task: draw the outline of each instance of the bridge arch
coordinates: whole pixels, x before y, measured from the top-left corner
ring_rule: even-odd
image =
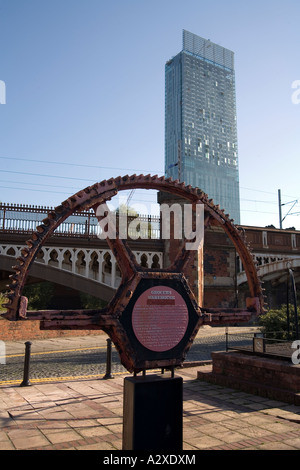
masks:
[[[90,278],[87,278],[81,275],[65,270],[59,270],[57,267],[49,265],[44,265],[43,263],[37,262],[32,265],[30,269],[30,276],[42,281],[46,281],[64,286],[67,286],[77,291],[91,295],[107,302],[109,302],[116,292],[116,287],[111,286]],[[12,265],[12,257],[10,256],[0,255],[0,260],[3,271],[14,272]]]
[[[280,276],[284,274],[288,275],[288,270],[290,269],[299,271],[300,267],[300,258],[287,258],[268,263],[258,267],[258,272],[261,279],[266,280],[271,280]]]
[[[255,301],[255,308],[258,313],[262,310],[264,302],[261,285],[253,258],[249,249],[244,240],[243,235],[219,206],[214,204],[203,191],[198,188],[193,188],[170,178],[147,175],[126,175],[97,183],[78,192],[66,200],[59,206],[49,212],[48,216],[32,235],[31,239],[26,242],[26,246],[21,251],[21,255],[17,259],[18,263],[14,268],[14,273],[11,277],[10,291],[7,296],[8,300],[5,306],[7,310],[6,318],[12,320],[18,317],[19,304],[26,278],[39,251],[51,234],[70,216],[76,211],[93,209],[96,213],[98,207],[116,195],[119,191],[135,189],[152,189],[167,192],[186,200],[194,204],[203,204],[204,206],[206,224],[211,223],[221,226],[234,245],[245,268],[250,295]],[[114,242],[110,239],[111,247],[123,274],[132,271],[132,266],[137,262],[128,252],[126,243],[117,238]],[[172,266],[167,269],[162,267],[161,271],[171,270],[175,267],[179,269],[184,261],[178,254]],[[185,252],[185,260],[190,256]],[[122,253],[127,255],[121,257]]]
[[[65,286],[71,287],[75,290],[91,295],[102,300],[109,301],[113,296],[121,281],[121,272],[112,253],[107,246],[90,248],[92,247],[73,248],[61,245],[51,246],[46,245],[40,248],[30,269],[30,276],[33,278],[51,282]],[[21,256],[22,245],[18,244],[0,244],[0,259],[1,271],[6,272],[6,277],[1,282],[4,287],[8,282],[8,273],[15,272],[12,266],[16,257]],[[143,256],[147,263],[159,265],[162,262],[163,252],[153,252],[149,251],[144,251],[134,252],[138,261],[138,263]],[[85,261],[83,266],[81,266],[83,258]]]
[[[282,277],[283,274],[288,275],[288,268],[296,271],[300,271],[300,257],[294,257],[296,258],[289,257],[291,258],[283,258],[263,264],[257,266],[257,270],[259,278],[264,282],[265,281],[271,280]],[[237,280],[238,286],[247,282],[247,276],[245,271],[241,271],[237,276]]]

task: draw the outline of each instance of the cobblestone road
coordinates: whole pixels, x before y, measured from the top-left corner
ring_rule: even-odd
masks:
[[[34,353],[31,354],[30,367],[30,379],[37,379],[55,377],[70,377],[101,375],[106,373],[106,364],[107,356],[106,347],[100,346],[101,347],[86,348],[63,351],[49,351]],[[226,342],[225,335],[213,335],[200,338],[195,340],[187,356],[186,361],[191,362],[206,361],[211,359],[211,352],[216,351],[224,351],[226,348]],[[17,380],[22,381],[24,368],[24,354],[11,354],[6,357],[6,364],[0,364],[0,381]],[[125,372],[125,368],[120,364],[119,355],[113,346],[112,351],[112,373]],[[236,336],[234,339],[235,344],[244,344],[253,339],[250,335],[248,340],[243,337]]]

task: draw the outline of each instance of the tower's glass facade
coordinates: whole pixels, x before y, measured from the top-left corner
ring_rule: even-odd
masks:
[[[200,188],[234,219],[236,224],[240,224],[239,178],[235,89],[234,55],[231,51],[191,33],[183,30],[183,50],[177,55],[166,63],[165,70],[165,171],[166,175],[196,187]]]

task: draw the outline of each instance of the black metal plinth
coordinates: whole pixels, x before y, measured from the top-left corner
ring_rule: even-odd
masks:
[[[182,422],[183,410],[183,382],[181,377],[170,377],[163,375],[140,376],[128,377],[124,379],[124,398],[123,421],[123,450],[147,450],[174,451],[182,451],[182,434],[183,426]]]

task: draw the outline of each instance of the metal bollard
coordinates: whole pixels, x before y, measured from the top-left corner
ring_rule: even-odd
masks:
[[[31,345],[32,343],[28,341],[29,342],[25,342],[25,352],[24,369],[23,380],[21,384],[19,385],[22,387],[27,386],[31,386],[31,384],[29,380],[30,359],[31,349]]]
[[[114,378],[111,373],[112,357],[112,341],[109,337],[107,340],[107,352],[106,369],[106,373],[103,378],[104,379],[112,379]]]

